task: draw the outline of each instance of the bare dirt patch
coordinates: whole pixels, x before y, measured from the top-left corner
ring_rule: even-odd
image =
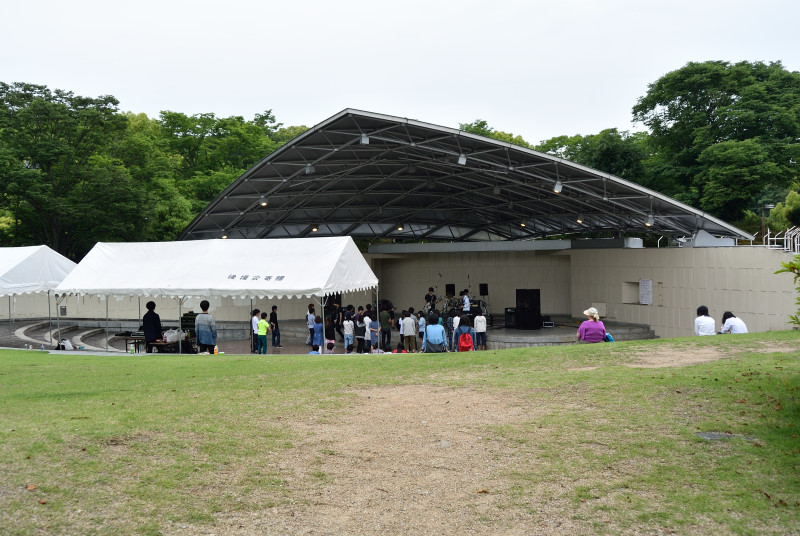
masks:
[[[627,366],[643,368],[654,368],[687,366],[711,362],[730,357],[730,354],[716,348],[693,348],[691,352],[681,350],[677,348],[666,348],[651,351],[645,354],[639,354],[634,357],[635,361]]]
[[[519,462],[521,453],[492,433],[490,427],[529,421],[541,410],[513,396],[468,389],[455,389],[426,386],[395,386],[356,391],[350,409],[335,416],[317,414],[292,423],[291,428],[305,439],[275,462],[290,487],[291,504],[278,505],[253,514],[243,513],[218,517],[213,532],[217,534],[519,534],[528,533],[553,534],[582,532],[570,518],[512,504],[507,473]]]

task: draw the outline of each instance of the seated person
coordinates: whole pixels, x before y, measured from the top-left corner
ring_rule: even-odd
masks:
[[[715,326],[715,322],[712,317],[709,316],[707,306],[702,305],[697,308],[697,316],[694,323],[695,334],[701,336],[712,335],[716,335]]]
[[[722,318],[722,323],[723,325],[720,332],[722,334],[729,333],[733,334],[744,333],[748,333],[747,327],[741,319],[736,317],[731,311],[725,311]]]

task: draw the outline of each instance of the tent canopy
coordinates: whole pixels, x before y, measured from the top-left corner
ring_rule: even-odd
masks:
[[[75,263],[46,246],[35,246],[0,248],[0,296],[45,292],[54,288],[76,267]]]
[[[281,240],[209,240],[151,243],[97,243],[75,269],[56,289],[59,293],[84,295],[121,296],[276,298],[322,296],[341,292],[358,291],[376,287],[379,282],[350,236]]]

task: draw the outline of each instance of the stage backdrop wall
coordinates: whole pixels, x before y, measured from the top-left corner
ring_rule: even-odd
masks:
[[[571,313],[578,317],[590,304],[596,304],[604,316],[612,320],[649,324],[660,337],[692,336],[697,306],[706,305],[719,326],[723,312],[729,310],[744,320],[751,332],[789,329],[788,317],[796,311],[795,294],[791,274],[775,274],[782,264],[792,258],[788,253],[759,247],[738,246],[722,248],[669,248],[617,250],[571,250]],[[652,281],[652,305],[639,305],[639,285],[641,280]]]
[[[479,284],[487,283],[489,295],[483,298],[487,301],[490,313],[502,315],[506,307],[516,307],[516,289],[541,288],[541,306],[542,314],[570,315],[570,258],[560,253],[525,251],[507,251],[502,252],[418,253],[398,255],[369,255],[373,260],[373,269],[381,282],[379,292],[381,297],[389,298],[398,309],[406,309],[411,305],[418,311],[424,304],[424,296],[430,286],[435,288],[437,296],[445,297],[445,284],[454,283],[456,298],[461,290],[468,288],[472,298],[479,298]]]

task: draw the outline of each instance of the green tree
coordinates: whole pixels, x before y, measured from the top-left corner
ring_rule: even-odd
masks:
[[[84,97],[62,90],[51,91],[45,86],[20,83],[10,84],[0,83],[0,203],[13,220],[13,242],[19,244],[45,244],[71,258],[78,259],[98,241],[111,241],[137,238],[138,187],[122,164],[108,154],[108,148],[112,140],[126,129],[127,118],[116,111],[118,102],[113,96]]]
[[[520,136],[505,132],[496,130],[490,127],[485,120],[478,119],[470,123],[463,123],[459,125],[459,129],[463,131],[484,136],[498,140],[527,148],[533,148],[533,146],[526,141]]]
[[[606,172],[630,181],[649,186],[649,182],[644,163],[649,156],[648,137],[646,133],[637,133],[631,134],[626,131],[620,132],[615,128],[610,128],[593,135],[558,136],[545,141],[535,147],[536,150],[550,154],[602,171]]]
[[[653,157],[647,161],[649,174],[664,182],[677,198],[725,219],[736,220],[762,191],[772,188],[785,188],[798,180],[797,163],[800,159],[800,73],[786,71],[780,63],[742,62],[734,64],[718,61],[689,64],[664,76],[649,86],[648,91],[633,108],[634,118],[649,127]]]

